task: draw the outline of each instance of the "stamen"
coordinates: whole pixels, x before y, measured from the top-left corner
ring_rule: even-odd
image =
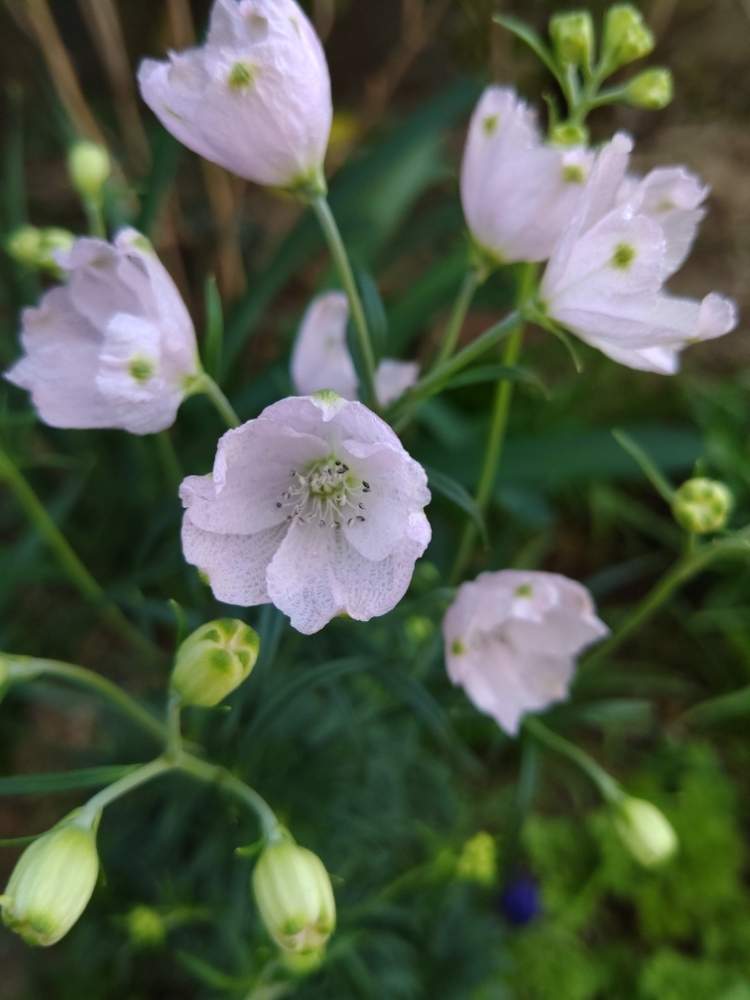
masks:
[[[289,475],[290,483],[275,503],[277,511],[286,508],[285,518],[288,523],[296,521],[305,524],[316,524],[321,528],[341,529],[344,515],[347,526],[366,522],[366,505],[361,499],[372,489],[368,482],[359,480],[347,464],[332,456],[327,458],[316,460],[303,470],[291,469]]]

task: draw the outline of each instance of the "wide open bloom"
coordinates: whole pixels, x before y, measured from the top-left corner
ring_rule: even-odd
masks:
[[[461,194],[465,218],[474,241],[482,252],[501,264],[519,261],[540,261],[548,258],[580,199],[593,157],[583,149],[561,149],[543,143],[533,111],[511,89],[494,86],[485,90],[473,114],[465,148],[461,177]]]
[[[137,74],[142,96],[167,130],[191,150],[242,177],[262,185],[289,188],[319,185],[332,121],[332,105],[329,73],[322,46],[309,20],[294,0],[215,0],[205,45],[169,55],[168,62],[144,60]]]
[[[303,319],[292,354],[291,369],[293,383],[299,393],[308,395],[328,388],[349,400],[357,398],[358,380],[355,368],[347,343],[346,333],[349,316],[349,306],[346,296],[339,292],[330,292],[319,296],[312,302]],[[416,362],[382,359],[375,373],[375,388],[378,404],[384,408],[397,399],[416,382],[419,375],[419,366]]]
[[[121,230],[112,244],[99,239],[79,238],[69,251],[56,254],[57,261],[67,278],[67,283],[46,293],[37,307],[23,311],[21,339],[25,354],[4,376],[11,382],[29,391],[42,420],[52,426],[66,428],[120,428],[138,435],[157,432],[169,427],[200,368],[193,325],[180,294],[146,239],[132,229]]]
[[[341,612],[363,622],[393,609],[410,584],[415,563],[430,541],[431,529],[422,509],[431,501],[424,470],[406,452],[389,426],[361,403],[347,401],[330,391],[311,397],[291,397],[269,406],[260,416],[221,437],[212,475],[187,477],[179,491],[185,508],[182,537],[185,559],[205,573],[216,598],[229,604],[247,606],[271,602],[288,615],[297,631],[312,635]]]
[[[690,175],[649,176],[622,196],[632,142],[620,133],[599,152],[577,210],[549,262],[541,286],[541,306],[551,318],[616,361],[637,369],[672,375],[679,367],[679,352],[691,343],[718,337],[732,330],[736,324],[736,308],[732,301],[712,292],[700,302],[666,294],[663,284],[684,259],[700,218],[698,207],[702,197]]]
[[[508,570],[482,573],[475,581],[463,583],[445,616],[443,626],[447,671],[454,684],[461,685],[479,710],[493,717],[507,733],[516,734],[524,714],[541,710],[566,697],[574,672],[576,657],[588,646],[607,634],[608,629],[596,615],[590,594],[582,585],[563,576],[545,572]]]

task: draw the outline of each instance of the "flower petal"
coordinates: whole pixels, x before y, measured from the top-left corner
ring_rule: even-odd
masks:
[[[267,568],[287,529],[287,525],[277,525],[251,535],[233,535],[205,531],[195,525],[188,511],[184,516],[182,527],[182,546],[185,559],[206,575],[216,600],[239,606],[251,606],[269,602],[266,584],[266,574]]]
[[[333,292],[318,297],[311,303],[303,319],[292,355],[291,366],[292,380],[298,392],[307,395],[326,389],[334,391],[346,399],[356,399],[358,379],[346,340],[349,307],[345,294]]]

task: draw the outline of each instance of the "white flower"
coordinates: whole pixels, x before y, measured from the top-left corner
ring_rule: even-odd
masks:
[[[146,239],[131,229],[120,231],[112,245],[99,239],[79,238],[70,250],[56,255],[57,262],[67,275],[67,283],[46,293],[38,307],[23,311],[21,340],[25,355],[4,375],[11,383],[28,390],[43,422],[65,428],[120,428],[136,434],[154,433],[170,426],[200,367],[192,322],[177,289]]]
[[[291,373],[294,386],[299,393],[307,395],[328,389],[350,400],[357,399],[358,380],[354,364],[347,345],[347,327],[349,316],[349,306],[346,296],[340,292],[330,292],[319,296],[311,303],[302,321],[291,359]],[[396,400],[418,380],[419,364],[384,358],[378,366],[375,376],[375,388],[378,404],[384,408]]]
[[[533,111],[510,89],[491,86],[484,92],[472,117],[465,149],[461,177],[461,194],[466,221],[475,243],[491,257],[502,263],[517,261],[539,261],[548,258],[580,199],[593,156],[582,149],[559,149],[542,143]]]
[[[430,500],[424,470],[408,455],[388,425],[359,402],[349,402],[329,391],[310,397],[290,397],[267,408],[260,416],[221,437],[212,475],[186,478],[180,490],[185,510],[182,536],[185,559],[206,573],[215,596],[225,603],[246,606],[271,602],[291,618],[292,626],[307,635],[316,632],[340,612],[362,622],[393,609],[407,590],[416,562],[430,541],[431,530],[423,509]]]
[[[542,710],[552,703],[565,698],[574,672],[576,657],[589,645],[607,634],[608,629],[596,615],[590,594],[583,586],[563,576],[545,572],[508,570],[483,573],[474,581],[462,584],[444,618],[443,627],[447,671],[454,684],[461,685],[479,710],[490,715],[510,734],[517,733],[521,719],[526,712]]]
[[[207,39],[204,46],[170,54],[167,62],[144,60],[137,74],[143,98],[164,125],[177,139],[193,151],[242,177],[263,185],[290,188],[320,179],[332,120],[330,80],[325,56],[319,40],[305,14],[294,0],[215,0]]]
[[[543,307],[551,318],[615,360],[630,367],[672,375],[679,367],[679,352],[691,343],[719,337],[736,326],[736,309],[733,301],[713,293],[698,301],[671,296],[662,289],[665,281],[682,261],[697,224],[696,214],[700,196],[687,174],[679,185],[676,178],[646,178],[640,185],[621,194],[632,144],[628,137],[619,133],[598,155],[577,211],[549,261],[540,289]],[[659,213],[656,208],[662,182],[674,198],[681,187],[686,207]]]

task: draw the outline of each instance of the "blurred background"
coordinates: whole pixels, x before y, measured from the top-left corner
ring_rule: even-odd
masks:
[[[225,996],[258,1000],[280,997],[493,1000],[750,1000],[750,890],[748,886],[750,663],[750,573],[739,564],[694,583],[605,670],[581,678],[574,701],[553,711],[553,722],[669,815],[681,838],[680,858],[661,875],[639,872],[612,839],[592,791],[568,765],[512,744],[446,684],[436,629],[445,601],[441,585],[465,515],[442,495],[430,510],[435,539],[406,602],[367,631],[338,620],[311,646],[268,607],[247,612],[264,639],[261,663],[228,712],[190,719],[193,735],[259,787],[336,875],[342,926],[323,972],[293,985],[256,982],[273,957],[248,901],[249,865],[232,854],[254,831],[222,798],[176,780],[114,807],[102,827],[103,884],[79,928],[51,952],[32,954],[8,934],[0,934],[1,1000],[163,1000]],[[139,60],[189,45],[205,31],[209,0],[5,0],[0,9],[1,118],[0,236],[26,223],[85,231],[85,218],[64,169],[67,147],[76,136],[105,142],[117,163],[106,209],[112,227],[130,222],[151,236],[202,330],[207,275],[215,274],[225,307],[224,387],[245,418],[289,391],[288,354],[301,312],[332,275],[314,222],[300,207],[240,181],[178,147],[140,102],[134,80]],[[482,86],[490,79],[512,84],[539,106],[552,85],[528,51],[490,21],[493,12],[515,13],[544,33],[550,15],[569,6],[538,0],[314,0],[304,5],[326,42],[337,112],[330,153],[331,200],[353,256],[379,282],[391,356],[429,356],[468,262],[456,181],[466,123]],[[737,495],[736,526],[749,522],[750,353],[745,320],[730,337],[689,351],[683,376],[670,380],[621,369],[587,350],[581,378],[558,343],[534,333],[524,362],[546,386],[519,390],[510,440],[490,517],[491,550],[477,555],[473,569],[526,566],[563,572],[589,584],[610,623],[616,623],[678,554],[681,540],[668,511],[609,433],[613,426],[626,428],[676,484],[697,468],[727,482]],[[0,440],[108,594],[168,652],[174,637],[173,596],[196,625],[221,610],[182,561],[177,542],[179,504],[153,441],[114,434],[58,432],[37,423],[22,392],[0,388]],[[590,122],[595,141],[624,128],[636,137],[638,169],[683,162],[711,185],[710,211],[691,258],[672,286],[696,297],[716,288],[750,308],[750,3],[746,0],[654,0],[639,5],[659,40],[651,61],[675,72],[675,101],[661,114],[622,108],[595,113]],[[69,584],[7,490],[0,501],[0,648],[85,663],[157,705],[166,673],[142,663]],[[9,775],[144,760],[150,749],[122,723],[79,695],[41,685],[12,692],[1,705],[0,772]],[[406,444],[421,461],[471,490],[482,453],[491,386],[453,392],[425,407]],[[81,800],[81,792],[14,796],[6,783],[0,801],[0,838],[42,831]],[[4,368],[17,354],[17,315],[43,290],[39,279],[1,254],[0,359]],[[172,438],[186,471],[207,471],[221,427],[203,400],[186,403]],[[490,831],[500,850],[498,877],[482,887],[454,877],[455,858],[477,829]],[[483,288],[464,331],[467,339],[497,320],[512,298],[512,277],[502,271]],[[0,853],[0,877],[11,871],[16,851]]]

